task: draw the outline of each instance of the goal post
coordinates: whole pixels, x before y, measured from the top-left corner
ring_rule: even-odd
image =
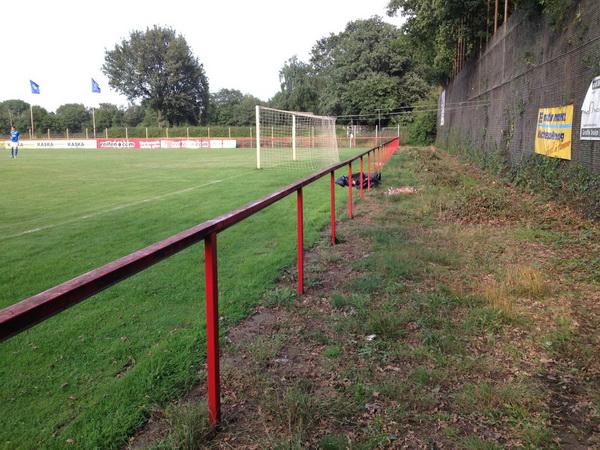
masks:
[[[335,125],[336,119],[332,117],[315,115],[311,113],[280,110],[256,105],[256,130],[257,168],[262,169],[272,168],[310,170],[319,170],[339,162],[339,157]]]

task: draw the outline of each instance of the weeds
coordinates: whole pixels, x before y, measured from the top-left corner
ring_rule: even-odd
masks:
[[[295,300],[298,294],[290,287],[286,287],[281,288],[277,288],[267,293],[263,296],[263,300],[266,305],[271,306],[279,306],[289,304]]]
[[[197,448],[210,443],[210,439],[215,436],[215,430],[208,420],[208,410],[206,406],[201,406],[188,402],[170,404],[164,411],[164,420],[168,428],[168,433],[150,448],[159,449],[159,448],[188,449]]]

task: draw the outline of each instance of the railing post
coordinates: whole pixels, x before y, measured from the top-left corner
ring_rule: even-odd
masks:
[[[363,198],[363,184],[364,178],[363,180],[364,175],[363,168],[363,158],[361,155],[360,160],[360,173],[359,177],[360,187],[360,198]]]
[[[370,178],[367,178],[367,189],[371,189],[371,152],[367,153],[367,176]]]
[[[353,186],[352,185],[352,165],[350,162],[348,165],[348,180],[349,190],[348,188],[349,196],[349,201],[348,210],[349,218],[352,219],[353,217],[352,193]]]
[[[297,217],[298,249],[298,290],[299,294],[304,294],[304,261],[303,238],[303,198],[302,187],[297,192]]]
[[[331,238],[332,246],[336,244],[335,221],[335,176],[333,170],[330,174],[330,199],[331,221]]]
[[[219,341],[218,318],[218,284],[217,261],[217,236],[215,232],[205,238],[205,279],[206,301],[206,330],[207,352],[207,376],[208,396],[209,418],[211,425],[216,426],[220,420],[220,385],[219,362]]]

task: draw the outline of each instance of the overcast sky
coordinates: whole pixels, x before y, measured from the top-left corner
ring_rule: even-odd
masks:
[[[309,51],[319,38],[342,32],[348,22],[377,15],[398,27],[402,19],[386,17],[387,0],[304,0],[300,2],[288,2],[284,0],[158,1],[103,0],[96,2],[76,0],[30,0],[22,2],[12,2],[4,11],[3,46],[4,62],[0,77],[0,100],[20,99],[51,111],[66,103],[80,103],[91,107],[103,102],[126,106],[127,100],[110,89],[106,78],[101,70],[106,52],[130,37],[130,32],[155,26],[169,27],[182,35],[204,68],[212,93],[224,88],[239,90],[267,101],[279,90],[279,71],[287,60],[296,54],[301,61],[308,62]],[[40,95],[32,95],[29,79],[40,85]],[[91,78],[100,85],[102,93],[92,94]]]

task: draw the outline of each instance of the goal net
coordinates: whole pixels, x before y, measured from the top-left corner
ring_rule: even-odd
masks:
[[[257,168],[261,169],[276,168],[286,169],[319,170],[339,162],[339,157],[335,126],[335,117],[318,116],[310,113],[286,111],[256,106],[256,124]]]

